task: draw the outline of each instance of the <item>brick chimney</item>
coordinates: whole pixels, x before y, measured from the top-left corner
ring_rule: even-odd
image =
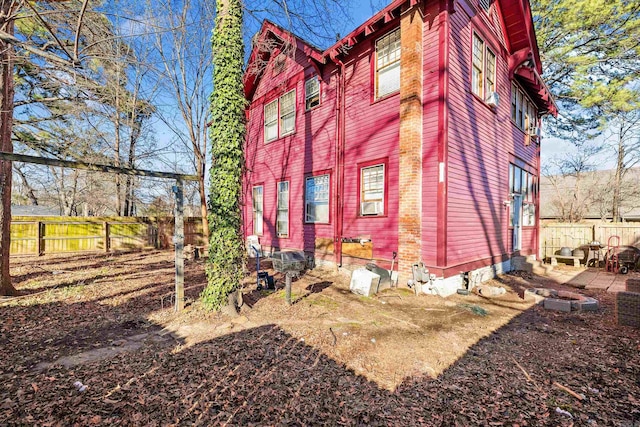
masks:
[[[422,2],[418,2],[414,7],[404,7],[401,17],[400,27],[401,35],[400,116],[399,155],[399,190],[398,260],[399,278],[398,284],[403,285],[412,277],[411,265],[421,260],[422,234],[422,134],[423,126],[422,117],[423,113],[422,100],[423,65],[422,61],[423,37],[423,29]]]

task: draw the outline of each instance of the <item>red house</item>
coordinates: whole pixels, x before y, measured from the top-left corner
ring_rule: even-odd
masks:
[[[461,283],[463,272],[475,275],[474,281],[511,268],[512,256],[537,254],[538,248],[540,153],[540,116],[556,113],[556,107],[541,77],[541,64],[528,0],[396,0],[324,52],[270,22],[265,22],[255,40],[245,79],[245,93],[249,102],[244,181],[245,235],[258,235],[264,249],[303,249],[321,262],[326,260],[340,266],[361,265],[372,260],[388,269],[394,257],[401,285],[411,278],[412,265],[422,261],[441,283],[456,287]]]

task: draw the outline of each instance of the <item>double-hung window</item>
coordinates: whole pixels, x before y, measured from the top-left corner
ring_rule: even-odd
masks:
[[[275,100],[265,105],[264,112],[265,141],[269,142],[274,140],[278,138],[278,100]]]
[[[310,223],[329,223],[329,175],[325,174],[306,178],[305,185],[305,222]]]
[[[520,129],[526,133],[532,133],[536,131],[537,123],[537,111],[535,106],[521,88],[513,82],[511,88],[511,118],[514,124]]]
[[[253,228],[254,234],[259,235],[263,235],[263,186],[254,186],[252,190],[252,199],[253,221]]]
[[[284,136],[293,133],[295,129],[295,114],[296,94],[295,89],[286,93],[280,97],[280,136]]]
[[[385,172],[385,164],[376,165],[364,167],[360,169],[360,216],[373,216],[384,215]]]
[[[376,43],[376,59],[375,88],[376,100],[400,90],[400,64],[401,52],[400,29],[396,29],[378,40]]]
[[[277,182],[277,211],[276,232],[278,237],[285,238],[289,236],[289,181]]]
[[[472,92],[483,100],[487,100],[496,90],[496,55],[476,33],[473,33],[472,50],[472,68],[471,72],[472,82]]]
[[[270,142],[284,136],[291,134],[295,132],[296,105],[296,91],[294,89],[265,105],[264,110],[264,134],[265,142]]]
[[[320,103],[320,85],[318,77],[313,77],[305,81],[305,109],[309,110],[319,105]]]

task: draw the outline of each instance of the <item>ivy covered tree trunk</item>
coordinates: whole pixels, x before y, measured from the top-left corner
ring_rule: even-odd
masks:
[[[246,101],[244,97],[243,84],[244,47],[242,37],[242,6],[240,0],[217,0],[216,5],[217,10],[215,26],[212,39],[214,88],[211,98],[212,124],[210,128],[212,162],[209,187],[210,201],[209,225],[210,233],[209,264],[207,268],[208,284],[201,296],[205,307],[215,310],[227,304],[230,294],[238,288],[243,275],[242,264],[244,255],[241,228],[241,179],[244,159],[243,150],[245,131],[244,113]]]

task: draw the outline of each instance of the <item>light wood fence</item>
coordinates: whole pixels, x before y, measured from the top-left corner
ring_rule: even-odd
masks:
[[[18,216],[12,218],[10,255],[38,255],[75,252],[121,250],[145,248],[169,248],[173,246],[174,218],[110,217],[32,217]],[[185,218],[185,244],[204,245],[201,219],[196,217]]]
[[[547,224],[541,224],[540,252],[542,257],[546,258],[554,254],[563,247],[567,247],[574,249],[588,244],[593,241],[597,241],[606,246],[611,236],[619,236],[620,240],[620,245],[624,245],[640,247],[640,224],[626,223],[579,224],[557,223],[549,223]]]

